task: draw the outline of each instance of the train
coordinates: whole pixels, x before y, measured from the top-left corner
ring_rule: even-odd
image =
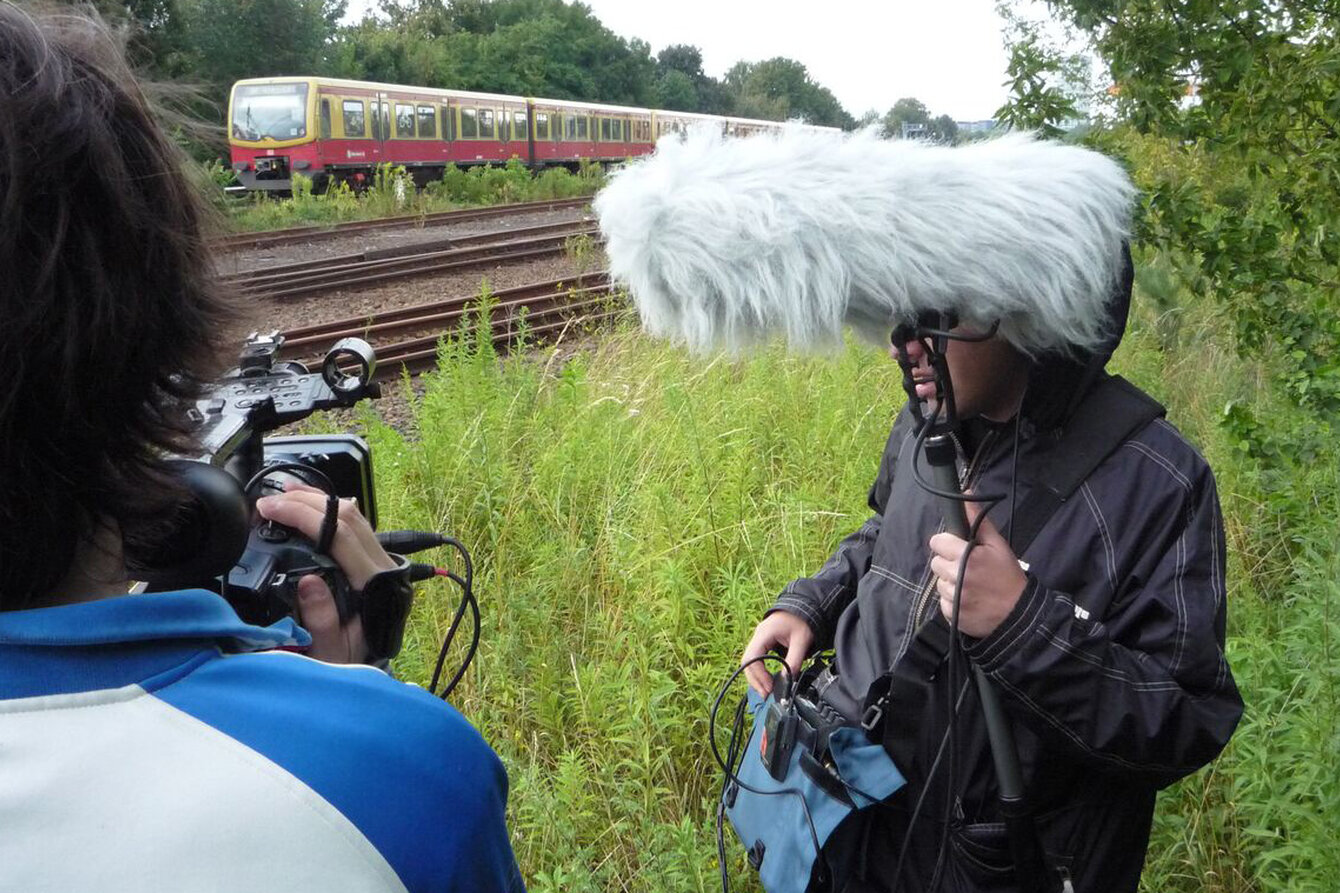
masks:
[[[232,87],[228,114],[232,168],[245,191],[290,192],[295,172],[311,179],[315,192],[344,181],[356,189],[371,181],[379,164],[401,165],[419,186],[441,177],[446,167],[504,163],[514,157],[531,168],[559,164],[574,167],[585,161],[609,165],[652,152],[657,138],[705,124],[719,126],[725,135],[744,136],[781,129],[780,122],[603,104],[315,77],[273,77],[240,80]]]

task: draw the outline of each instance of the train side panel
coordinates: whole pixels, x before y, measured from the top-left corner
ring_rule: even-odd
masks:
[[[311,177],[318,189],[335,180],[361,185],[374,176],[378,163],[402,164],[420,185],[440,177],[446,165],[501,164],[514,157],[529,165],[576,165],[584,159],[611,164],[652,152],[656,139],[706,124],[720,127],[726,135],[743,136],[779,130],[783,125],[773,122],[578,102],[317,78],[269,78],[238,81],[230,99],[229,116],[233,166],[245,189],[288,191],[294,172]]]

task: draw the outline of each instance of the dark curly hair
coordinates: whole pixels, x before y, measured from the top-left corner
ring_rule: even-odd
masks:
[[[182,410],[217,368],[212,338],[229,313],[203,239],[200,198],[182,168],[179,150],[162,132],[123,57],[123,43],[89,9],[22,8],[0,1],[0,360],[6,373],[0,383],[0,611],[31,606],[58,585],[102,528],[119,534],[128,564],[152,548],[160,526],[178,495],[164,464],[165,453],[183,450],[188,441]]]

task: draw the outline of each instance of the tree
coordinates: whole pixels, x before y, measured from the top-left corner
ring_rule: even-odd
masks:
[[[393,26],[389,31],[371,22],[345,31],[333,56],[338,74],[435,86],[646,106],[655,102],[655,65],[646,42],[621,38],[603,26],[583,4],[549,0],[384,0],[380,11]]]
[[[679,44],[666,47],[656,56],[656,94],[658,106],[662,108],[722,114],[729,111],[729,102],[720,83],[703,72],[701,51],[695,46]]]
[[[682,72],[695,83],[707,79],[702,67],[702,57],[700,49],[692,45],[677,44],[668,46],[658,53],[656,59],[656,67],[658,75],[674,71]]]
[[[785,120],[799,117],[810,123],[851,128],[855,123],[829,90],[813,82],[803,64],[782,56],[756,63],[739,62],[726,73],[725,83],[734,95],[737,113],[743,116],[774,120]]]
[[[933,137],[939,142],[950,144],[956,142],[958,135],[958,125],[948,114],[943,114],[933,119],[929,125]]]
[[[325,68],[327,51],[346,9],[345,0],[180,0],[192,59],[191,70],[193,75],[222,89],[241,78],[319,73]]]
[[[995,112],[994,117],[1000,125],[1010,128],[1036,132],[1051,139],[1062,135],[1078,114],[1076,100],[1057,84],[1064,64],[1062,56],[1043,43],[1036,33],[1024,33],[1010,45],[1010,57],[1007,67],[1007,84],[1011,91],[1009,100]]]
[[[683,111],[697,111],[700,103],[698,91],[690,76],[679,70],[672,69],[657,76],[655,95],[657,107],[667,109]]]
[[[928,127],[931,120],[930,110],[919,100],[912,97],[905,97],[896,101],[894,105],[884,116],[884,129],[886,135],[897,138],[904,135],[904,125],[919,125],[923,127]]]
[[[1318,438],[1340,418],[1340,314],[1336,314],[1335,284],[1340,277],[1340,5],[1334,0],[1224,0],[1206,4],[1114,2],[1110,0],[1049,0],[1049,6],[1091,39],[1113,80],[1117,114],[1130,127],[1124,145],[1144,152],[1156,145],[1163,161],[1139,172],[1146,197],[1140,235],[1148,245],[1189,255],[1195,266],[1187,285],[1220,301],[1234,324],[1239,349],[1250,356],[1267,356],[1282,395],[1319,425]],[[1245,448],[1260,456],[1307,457],[1308,439],[1297,430],[1274,432],[1239,413],[1228,417]]]
[[[129,28],[128,55],[133,66],[146,72],[153,78],[175,78],[185,73],[188,63],[186,56],[187,44],[183,19],[176,0],[93,0],[92,6],[108,21]],[[83,5],[82,0],[65,0],[70,5]]]

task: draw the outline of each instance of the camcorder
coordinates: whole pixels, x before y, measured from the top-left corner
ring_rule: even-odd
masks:
[[[296,613],[297,581],[309,574],[322,575],[334,595],[342,622],[361,615],[371,663],[388,660],[399,651],[412,599],[412,578],[427,578],[435,569],[411,564],[398,553],[444,544],[444,537],[407,531],[379,538],[397,562],[397,568],[377,574],[357,593],[328,553],[337,522],[338,500],[352,498],[375,531],[377,520],[371,450],[356,434],[273,436],[268,433],[321,411],[351,407],[365,399],[380,397],[380,385],[373,380],[377,358],[371,346],[363,339],[345,338],[329,349],[317,373],[298,362],[277,360],[284,337],[252,333],[239,354],[238,365],[215,383],[189,413],[200,453],[178,458],[174,468],[189,494],[159,554],[137,573],[151,591],[201,587],[219,592],[244,621],[264,626]],[[254,508],[257,497],[279,491],[295,480],[325,492],[328,506],[320,538],[314,542],[296,530],[258,517]]]

